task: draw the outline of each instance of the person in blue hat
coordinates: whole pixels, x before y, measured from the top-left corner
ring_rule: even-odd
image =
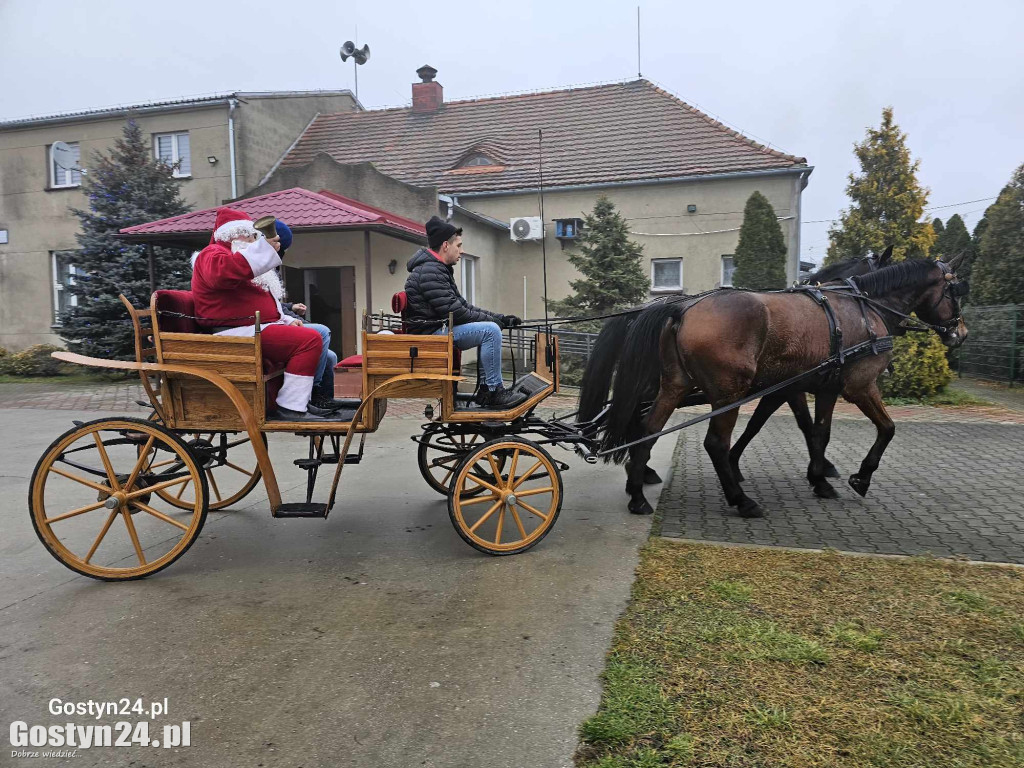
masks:
[[[308,309],[305,304],[297,302],[282,302],[283,313],[298,323],[317,331],[321,336],[322,350],[315,376],[310,403],[320,409],[335,410],[344,406],[345,402],[334,398],[334,370],[338,360],[337,354],[330,348],[331,330],[323,324],[305,322],[305,316]],[[280,244],[279,256],[283,259],[293,240],[293,233],[286,223],[278,219],[275,224]]]

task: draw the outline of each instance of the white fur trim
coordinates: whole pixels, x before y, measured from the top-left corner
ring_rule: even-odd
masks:
[[[303,376],[284,372],[283,383],[276,399],[278,406],[291,410],[305,412],[309,403],[314,381],[314,376]]]
[[[195,251],[192,255],[190,261],[190,266],[194,271],[195,264],[197,259],[201,252],[202,251]]]
[[[214,231],[213,236],[214,240],[224,242],[229,242],[240,235],[256,235],[257,232],[252,221],[244,220],[232,220],[222,225]]]
[[[266,239],[261,237],[251,244],[247,244],[238,251],[246,260],[252,270],[254,277],[261,275],[280,266],[283,262],[278,254]]]

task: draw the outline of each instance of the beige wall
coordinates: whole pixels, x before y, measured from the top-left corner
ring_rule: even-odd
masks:
[[[744,205],[752,192],[758,190],[768,198],[779,217],[794,216],[799,187],[798,175],[785,175],[729,178],[698,181],[551,192],[545,194],[546,239],[549,294],[556,300],[571,294],[570,281],[579,277],[554,234],[553,219],[579,217],[592,210],[598,195],[605,194],[626,218],[634,240],[644,246],[644,270],[650,278],[652,258],[683,258],[683,290],[692,294],[719,286],[721,278],[721,256],[733,253],[738,241],[738,230],[709,234],[721,230],[736,230],[741,224]],[[465,249],[481,256],[481,271],[488,285],[480,303],[492,310],[523,315],[523,277],[527,278],[527,317],[543,317],[542,252],[540,242],[512,242],[507,233],[491,240],[494,250],[487,252],[474,241],[478,232],[467,227],[464,235]],[[476,197],[468,195],[458,196],[459,205],[505,222],[514,217],[539,215],[537,194]],[[780,222],[789,248],[787,274],[789,281],[796,280],[798,255],[795,245],[795,218]],[[688,203],[697,205],[697,214],[685,213]],[[458,223],[465,226],[465,216]]]
[[[257,185],[296,140],[316,114],[330,114],[356,110],[356,102],[349,93],[336,94],[316,94],[287,96],[242,94],[235,112],[238,176],[237,190],[239,195]]]
[[[9,244],[0,245],[0,345],[13,350],[40,343],[61,343],[52,327],[54,306],[51,252],[75,249],[79,223],[69,209],[89,207],[81,188],[49,189],[49,147],[54,141],[79,142],[83,167],[88,171],[94,151],[107,152],[121,135],[127,118],[121,115],[107,119],[72,120],[0,130],[0,228],[9,230]],[[336,112],[354,108],[355,103],[349,94],[295,96],[249,95],[244,96],[235,112],[239,194],[260,180],[318,112]],[[231,198],[230,160],[227,103],[139,114],[135,117],[149,141],[154,133],[189,131],[192,177],[180,179],[182,196],[193,210],[218,206]],[[208,162],[209,155],[218,159],[214,165]]]
[[[89,207],[81,188],[50,189],[49,168],[49,146],[56,141],[79,142],[82,166],[89,171],[95,151],[107,152],[122,134],[125,117],[107,120],[57,124],[0,132],[0,228],[9,230],[9,243],[0,247],[0,346],[16,349],[39,343],[60,343],[51,327],[53,315],[53,285],[50,252],[77,248],[76,235],[80,224],[69,209]],[[220,204],[228,189],[227,108],[220,106],[177,112],[165,112],[137,117],[147,139],[156,133],[189,131],[193,177],[181,180],[182,195],[193,209]],[[212,154],[220,161],[213,166],[205,159]]]

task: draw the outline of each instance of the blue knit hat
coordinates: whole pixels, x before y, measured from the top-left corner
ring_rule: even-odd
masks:
[[[280,246],[282,252],[292,245],[293,235],[291,229],[282,221],[279,218],[275,223],[276,230],[280,240]]]

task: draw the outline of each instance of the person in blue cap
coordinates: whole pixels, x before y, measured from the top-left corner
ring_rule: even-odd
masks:
[[[297,302],[282,302],[283,313],[296,322],[317,331],[321,335],[322,351],[314,378],[314,383],[310,403],[317,408],[327,410],[335,410],[346,405],[345,401],[334,399],[334,370],[338,360],[337,354],[330,348],[331,332],[327,326],[317,323],[309,323],[304,320],[308,309],[305,304]],[[275,224],[280,243],[279,256],[283,259],[286,251],[293,242],[293,233],[286,223],[278,219]]]

